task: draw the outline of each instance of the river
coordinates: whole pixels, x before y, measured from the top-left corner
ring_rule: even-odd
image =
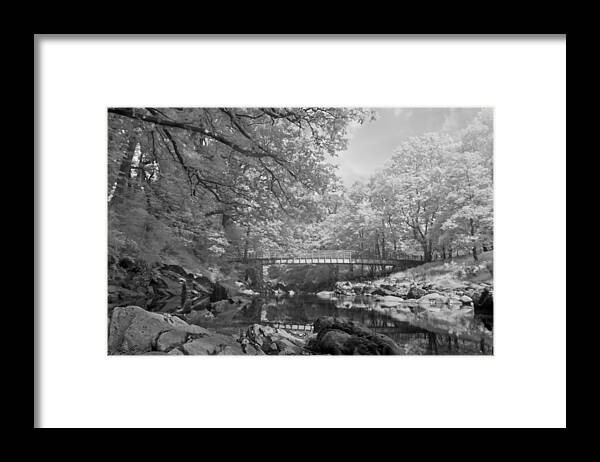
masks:
[[[243,308],[233,316],[214,325],[230,332],[240,331],[255,323],[264,324],[282,323],[292,325],[311,325],[318,317],[327,316],[354,321],[391,338],[404,350],[405,354],[456,354],[460,355],[475,354],[492,354],[493,346],[492,332],[484,327],[481,319],[475,315],[467,315],[445,308],[415,314],[401,304],[389,306],[371,296],[353,296],[334,299],[323,299],[311,293],[289,296],[256,296],[250,305]],[[301,331],[297,335],[304,336],[311,333]]]

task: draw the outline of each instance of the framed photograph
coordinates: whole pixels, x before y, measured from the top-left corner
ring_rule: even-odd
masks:
[[[124,37],[35,36],[36,161],[41,169],[36,185],[36,256],[40,269],[36,317],[36,427],[566,427],[566,239],[566,36],[314,37]],[[279,412],[277,420],[255,410],[265,403],[303,402],[332,412]],[[151,402],[163,395],[186,396],[185,404],[155,407]],[[157,46],[176,68],[158,65]],[[277,72],[265,72],[265,62]]]
[[[493,110],[489,108],[347,108],[343,107],[169,108],[108,108],[108,354],[195,355],[320,355],[493,354]]]

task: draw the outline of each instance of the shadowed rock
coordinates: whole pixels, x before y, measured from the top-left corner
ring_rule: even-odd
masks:
[[[474,303],[475,314],[488,315],[493,315],[493,296],[489,290],[485,288],[478,297],[473,297]]]
[[[384,335],[376,333],[371,330],[352,321],[341,320],[330,317],[321,317],[316,320],[314,324],[314,332],[318,334],[309,344],[309,348],[316,353],[338,355],[395,355],[403,353],[396,343],[390,338]]]

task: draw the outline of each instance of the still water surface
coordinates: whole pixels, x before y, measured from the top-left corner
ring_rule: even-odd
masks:
[[[417,314],[412,313],[406,306],[387,306],[382,302],[367,296],[345,297],[333,300],[320,298],[312,294],[301,294],[292,296],[276,297],[263,296],[255,298],[250,306],[243,308],[232,317],[226,321],[226,327],[242,329],[254,323],[267,323],[312,324],[318,317],[327,316],[357,322],[377,332],[389,336],[408,354],[492,354],[492,332],[484,327],[481,319],[473,315],[465,315],[455,310],[443,309],[436,311]]]

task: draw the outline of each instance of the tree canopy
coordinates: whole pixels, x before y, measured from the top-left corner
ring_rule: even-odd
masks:
[[[397,148],[384,168],[372,175],[369,181],[344,188],[331,159],[347,147],[350,127],[370,121],[375,117],[374,111],[352,108],[108,108],[108,167],[109,251],[115,254],[134,254],[149,261],[175,259],[190,266],[222,261],[224,255],[240,256],[257,249],[348,249],[375,253],[384,256],[391,251],[421,252],[427,261],[435,253],[446,254],[457,249],[474,249],[491,244],[493,236],[493,127],[491,110],[483,110],[466,129],[449,133],[429,133],[408,139]]]
[[[204,259],[221,254],[229,250],[246,251],[248,247],[281,241],[281,231],[289,220],[306,223],[317,220],[326,213],[325,200],[341,188],[329,158],[347,147],[347,128],[352,124],[359,124],[373,117],[372,112],[360,109],[344,108],[108,108],[109,171],[109,211],[116,244],[157,257],[175,247],[193,248],[196,256]]]

